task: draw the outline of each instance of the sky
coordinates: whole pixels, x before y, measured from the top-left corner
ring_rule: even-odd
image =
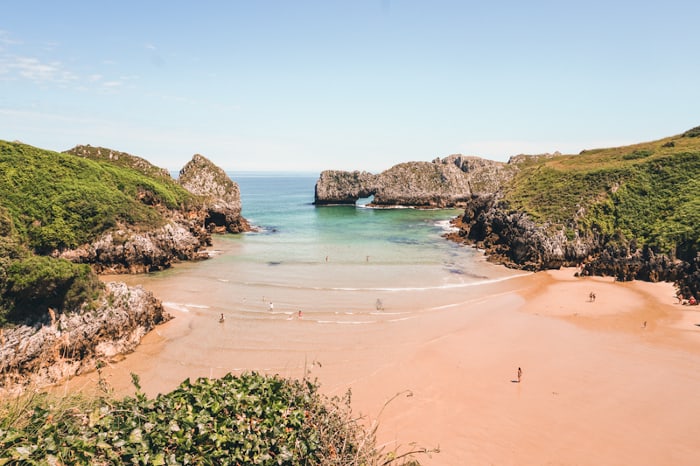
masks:
[[[61,152],[80,144],[106,147],[142,157],[158,166],[177,171],[198,152],[229,171],[320,171],[326,169],[381,171],[401,162],[432,159],[458,153],[505,161],[514,154],[555,152],[576,153],[586,149],[624,145],[675,135],[700,124],[700,4],[697,0],[479,1],[411,0],[241,1],[74,1],[3,0],[0,4],[0,138]]]

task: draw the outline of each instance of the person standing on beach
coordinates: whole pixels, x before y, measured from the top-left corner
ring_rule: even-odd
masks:
[[[517,380],[519,384],[521,382],[522,374],[522,370],[519,366],[517,372]]]

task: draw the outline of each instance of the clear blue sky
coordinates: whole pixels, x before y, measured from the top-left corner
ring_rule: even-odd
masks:
[[[362,169],[377,172],[402,161],[425,160],[460,153],[502,160],[519,153],[564,152],[653,140],[700,125],[700,1],[632,1],[403,1],[399,0],[297,1],[60,1],[4,0],[0,5],[0,139],[19,141],[60,152],[81,143],[108,147],[144,157],[159,166],[177,171],[197,152],[228,170],[283,170]]]

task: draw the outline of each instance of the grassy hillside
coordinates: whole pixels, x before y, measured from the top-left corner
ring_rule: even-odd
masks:
[[[150,176],[134,168],[119,165],[107,160],[97,160],[44,150],[23,144],[0,141],[0,198],[12,221],[19,238],[39,254],[56,249],[77,247],[120,223],[149,227],[157,226],[164,221],[156,206],[162,205],[168,208],[176,208],[191,202],[193,196],[169,178]]]
[[[76,309],[98,296],[101,285],[87,265],[79,265],[44,255],[56,249],[72,248],[93,240],[102,233],[120,224],[125,224],[137,229],[157,227],[165,222],[163,206],[170,209],[187,206],[195,197],[168,177],[156,175],[162,171],[141,160],[137,167],[108,160],[92,159],[45,150],[19,143],[0,141],[0,324],[10,321],[17,322],[45,317],[49,307],[62,311]]]
[[[686,259],[698,249],[700,236],[700,127],[679,135],[657,141],[616,148],[589,150],[576,155],[534,159],[521,165],[521,171],[506,189],[505,200],[510,208],[525,211],[537,221],[564,225],[572,235],[575,229],[584,236],[601,235],[608,241],[634,239],[638,245],[647,245],[658,251]]]

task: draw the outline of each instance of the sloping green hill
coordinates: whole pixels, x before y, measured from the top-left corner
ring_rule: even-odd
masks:
[[[39,253],[45,253],[55,249],[72,248],[91,240],[101,233],[121,223],[149,228],[164,223],[161,207],[172,209],[185,206],[193,200],[194,196],[168,177],[153,177],[135,168],[114,163],[108,160],[98,160],[45,150],[22,144],[0,141],[0,197],[12,220],[19,237],[31,248]]]
[[[700,235],[700,127],[680,135],[656,141],[623,147],[585,151],[577,155],[540,158],[521,164],[521,171],[505,189],[503,199],[511,209],[527,212],[537,223],[551,223],[564,226],[570,238],[576,231],[581,237],[597,236],[605,243],[615,240],[635,241],[638,246],[648,246],[656,251],[685,259],[691,259],[698,248]]]
[[[0,141],[0,325],[7,320],[18,322],[46,317],[47,308],[54,308],[59,311],[74,310],[96,298],[101,288],[99,281],[88,265],[75,264],[46,255],[53,251],[77,247],[120,225],[126,225],[133,230],[147,230],[165,224],[170,209],[185,208],[197,198],[169,177],[157,175],[161,169],[149,169],[145,161],[137,167],[45,150],[19,143]]]

